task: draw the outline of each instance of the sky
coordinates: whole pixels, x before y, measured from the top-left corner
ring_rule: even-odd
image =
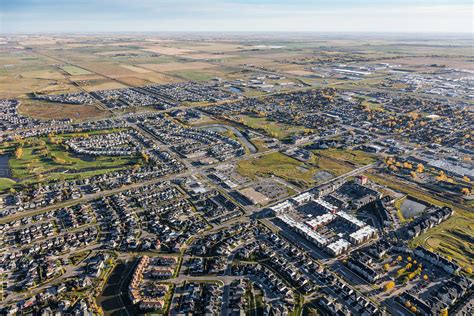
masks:
[[[173,31],[186,32],[190,31],[199,32],[327,32],[350,33],[364,32],[379,33],[473,33],[473,0],[271,0],[104,0],[0,0],[0,33],[87,33],[110,32],[168,32]]]

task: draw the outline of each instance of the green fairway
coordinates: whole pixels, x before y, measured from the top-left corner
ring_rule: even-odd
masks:
[[[98,157],[80,156],[68,150],[66,146],[62,144],[62,140],[79,135],[77,134],[65,134],[51,137],[32,138],[20,140],[3,145],[0,149],[11,156],[9,163],[13,178],[18,179],[18,183],[22,184],[53,180],[86,177],[109,172],[124,168],[141,162],[141,158],[137,156],[123,157],[102,156]],[[8,179],[0,179],[0,189],[10,188],[15,182]],[[20,147],[22,148],[22,153],[21,157],[15,157],[15,150]],[[101,133],[107,133],[112,131],[99,131],[88,133],[91,135]]]
[[[0,178],[0,191],[2,191],[10,188],[14,186],[16,183],[15,181],[7,178]]]

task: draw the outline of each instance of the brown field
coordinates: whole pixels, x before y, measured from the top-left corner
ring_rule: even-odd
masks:
[[[93,105],[75,105],[56,103],[26,99],[21,102],[19,109],[19,112],[24,115],[40,119],[60,119],[69,118],[75,120],[80,120],[92,118],[99,118],[108,116],[109,112],[100,109]]]
[[[285,72],[292,75],[301,76],[310,76],[314,74],[313,72],[305,70],[290,70]]]
[[[185,57],[191,59],[201,60],[212,59],[221,59],[234,58],[239,56],[237,55],[224,54],[210,53],[197,53],[193,54],[186,54]]]
[[[149,73],[152,71],[144,68],[131,65],[121,65],[119,66],[129,70],[139,73]]]
[[[139,50],[113,50],[109,51],[104,51],[95,53],[95,55],[106,56],[112,56],[120,54],[142,54],[143,52]]]
[[[135,74],[134,77],[138,79],[141,79],[146,80],[152,83],[163,84],[177,82],[184,81],[172,75],[158,73],[154,72],[149,72],[151,73],[141,74]],[[120,78],[120,81],[124,81],[124,78]]]
[[[37,71],[23,72],[22,71],[21,76],[25,78],[43,79],[47,79],[56,80],[64,79],[64,75],[58,71],[54,70],[35,70]]]
[[[28,91],[29,92],[33,92],[49,94],[54,94],[73,93],[81,91],[78,87],[65,81],[60,83],[55,84],[51,84],[46,87],[41,89],[37,89]]]
[[[191,62],[185,63],[173,62],[169,62],[171,63],[155,64],[140,64],[139,66],[155,71],[166,72],[184,70],[199,70],[207,68],[213,68],[217,66],[208,63],[200,62]]]
[[[86,84],[81,85],[82,88],[87,91],[94,91],[101,90],[114,89],[125,88],[129,86],[116,81],[107,79],[102,79],[100,80],[93,80],[86,82]]]
[[[192,52],[194,50],[189,49],[161,46],[156,45],[152,45],[150,46],[146,46],[146,48],[142,50],[167,55],[180,55]]]
[[[400,64],[403,66],[423,66],[431,64],[435,64],[446,65],[447,67],[467,69],[471,69],[474,67],[474,63],[468,58],[463,58],[455,57],[451,58],[433,57],[426,57],[413,57],[397,59],[383,60],[380,62],[387,62],[393,64]]]

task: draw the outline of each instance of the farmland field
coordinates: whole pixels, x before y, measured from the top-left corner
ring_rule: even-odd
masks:
[[[89,71],[79,67],[70,65],[66,65],[61,67],[61,69],[62,69],[71,75],[83,75],[92,74]]]

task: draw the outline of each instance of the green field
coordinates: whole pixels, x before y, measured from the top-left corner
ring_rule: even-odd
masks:
[[[168,74],[173,75],[187,80],[196,81],[206,81],[210,80],[213,76],[209,73],[195,70],[177,70],[172,72]]]
[[[277,152],[278,153],[272,153],[253,159],[240,161],[237,166],[237,171],[244,176],[255,179],[257,176],[268,177],[273,175],[294,183],[301,186],[309,186],[315,182],[313,178],[314,175],[317,170],[311,166],[305,166],[305,164],[293,158]],[[308,170],[306,172],[300,167],[304,167]]]
[[[468,266],[472,267],[474,264],[474,229],[474,213],[467,211],[441,201],[417,189],[398,182],[394,179],[390,179],[378,175],[367,173],[370,180],[434,205],[443,206],[449,206],[455,210],[454,215],[446,221],[415,238],[410,243],[411,248],[419,245],[423,245],[447,257],[449,257],[462,266]]]
[[[39,182],[62,179],[69,179],[85,177],[106,173],[121,169],[142,162],[140,157],[110,157],[106,156],[100,157],[87,157],[79,156],[69,151],[61,142],[64,139],[77,136],[77,134],[56,135],[52,138],[47,137],[35,138],[31,138],[3,144],[0,147],[4,154],[10,155],[9,164],[13,178],[17,179],[18,183],[5,178],[0,179],[0,189],[5,190],[17,184],[29,184]],[[15,150],[19,147],[23,148],[23,155],[19,158],[15,158]],[[112,131],[89,132],[90,135],[94,134],[111,132]]]
[[[0,178],[0,191],[11,188],[12,186],[16,184],[17,183],[13,180],[6,178]]]
[[[75,75],[85,75],[92,74],[91,72],[87,70],[76,66],[70,65],[65,65],[60,68],[65,71],[69,74],[74,76]]]
[[[276,138],[280,140],[284,140],[290,136],[300,134],[304,132],[306,128],[299,126],[295,126],[289,125],[267,120],[266,118],[245,115],[240,117],[243,119],[239,122],[253,129],[260,130],[264,132],[268,135],[272,137]]]
[[[372,155],[368,153],[358,150],[353,150],[331,149],[324,150],[314,150],[313,152],[317,154],[322,156],[340,161],[347,162],[359,166],[367,165],[375,162],[376,158]]]
[[[265,177],[276,176],[304,188],[314,185],[318,182],[315,178],[315,174],[319,171],[325,171],[334,176],[338,176],[351,171],[353,167],[331,158],[320,155],[315,155],[312,159],[305,163],[281,153],[277,152],[268,154],[252,159],[239,161],[237,171],[242,175],[254,179],[258,176]]]
[[[411,241],[410,245],[414,247],[422,245],[439,253],[448,258],[451,258],[463,267],[467,266],[471,267],[474,266],[474,215],[472,212],[456,210],[454,215],[446,221],[415,238]]]

